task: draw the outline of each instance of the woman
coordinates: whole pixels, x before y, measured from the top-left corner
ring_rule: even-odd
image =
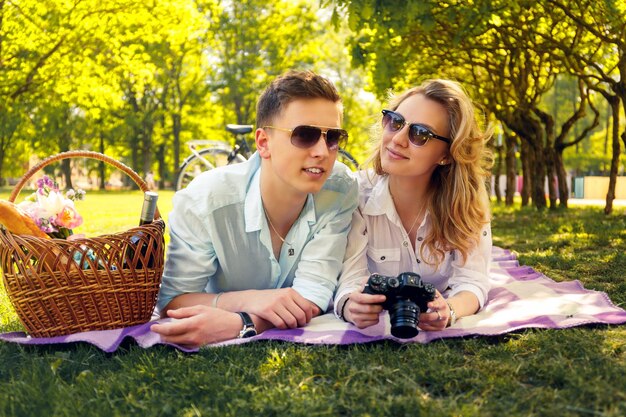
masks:
[[[419,316],[419,328],[435,332],[453,324],[458,318],[476,313],[484,305],[489,289],[488,271],[492,243],[489,220],[489,200],[485,185],[490,154],[484,146],[490,135],[482,131],[475,117],[473,104],[459,83],[447,80],[430,80],[393,98],[387,110],[383,110],[380,139],[369,162],[374,170],[359,172],[360,199],[358,208],[354,213],[347,251],[334,303],[336,316],[363,328],[378,323],[385,295],[363,294],[364,285],[372,272],[393,277],[403,272],[418,273],[424,282],[431,283],[436,289],[435,298]]]

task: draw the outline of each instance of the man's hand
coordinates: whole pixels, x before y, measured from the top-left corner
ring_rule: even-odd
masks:
[[[344,310],[344,317],[347,321],[351,322],[360,328],[368,327],[377,324],[379,321],[379,316],[383,309],[381,304],[386,300],[386,296],[379,294],[363,294],[361,289],[351,293],[348,300],[343,308]]]
[[[318,306],[303,297],[295,290],[291,288],[284,288],[280,289],[246,291],[246,298],[242,305],[241,310],[256,315],[265,320],[269,321],[276,328],[283,329],[301,327],[309,323],[312,317],[319,315],[321,311]]]
[[[241,318],[238,314],[215,308],[202,305],[167,310],[167,316],[179,320],[161,324],[155,324],[150,327],[152,331],[161,335],[163,341],[191,347],[199,347],[210,343],[214,343],[235,338],[237,337],[242,327],[242,322]]]

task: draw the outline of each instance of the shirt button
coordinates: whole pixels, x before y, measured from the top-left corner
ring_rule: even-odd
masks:
[[[488,233],[486,232],[488,231],[484,231],[483,234],[483,236],[487,236]]]
[[[418,259],[416,259],[417,263],[419,264],[422,262]]]
[[[404,247],[408,247],[408,242],[406,241],[404,241],[403,244]]]
[[[387,258],[385,256],[381,256],[380,259],[382,261],[383,261]]]
[[[423,236],[422,238],[421,236],[417,238],[418,241],[422,241],[423,240]]]

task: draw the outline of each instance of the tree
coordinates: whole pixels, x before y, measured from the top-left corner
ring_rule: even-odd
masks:
[[[564,61],[555,53],[552,38],[571,33],[571,27],[558,26],[561,16],[547,6],[523,0],[505,1],[480,0],[469,3],[430,1],[387,4],[383,5],[373,0],[339,0],[334,2],[339,10],[346,9],[350,17],[351,27],[360,29],[353,39],[352,48],[355,59],[372,72],[378,94],[382,95],[390,87],[402,88],[414,84],[424,77],[444,77],[458,79],[471,89],[476,100],[521,139],[521,152],[524,181],[521,204],[526,204],[530,195],[536,207],[541,209],[547,205],[544,188],[545,179],[549,177],[548,188],[551,209],[556,207],[557,190],[552,178],[558,177],[561,205],[566,207],[567,191],[561,154],[564,147],[574,145],[576,141],[565,141],[572,127],[584,114],[585,99],[567,118],[558,135],[552,115],[543,108],[543,98],[552,88],[557,76],[563,71]]]
[[[565,38],[555,37],[550,39],[556,50],[560,51],[562,59],[568,71],[585,81],[589,87],[603,95],[609,104],[613,119],[613,137],[612,142],[613,156],[611,164],[609,188],[606,200],[605,213],[609,215],[612,211],[612,203],[615,197],[615,188],[620,154],[619,131],[619,108],[620,102],[626,113],[626,5],[623,1],[613,0],[589,1],[542,0],[542,3],[554,10],[562,24],[572,28],[571,33],[575,33],[577,37],[582,38],[582,42],[574,45]],[[626,129],[621,135],[622,141],[626,147]]]
[[[79,102],[83,109],[90,107],[89,102],[101,95],[92,93],[98,88],[87,80],[96,81],[90,72],[98,67],[87,62],[94,40],[102,34],[104,25],[110,17],[133,4],[131,0],[112,0],[103,5],[94,0],[77,0],[72,2],[21,0],[23,1],[0,0],[0,113],[9,117],[2,119],[1,141],[4,146],[13,146],[17,136],[11,132],[29,130],[24,126],[18,126],[44,113],[68,114],[67,108],[75,108]],[[52,111],[50,101],[62,105],[58,112]],[[44,137],[46,132],[37,132],[38,137]],[[46,128],[53,125],[45,123],[39,126]],[[6,155],[0,152],[0,159]],[[68,147],[62,144],[61,149]],[[91,100],[83,100],[90,96]],[[68,141],[67,135],[63,140]]]
[[[322,33],[322,28],[317,22],[316,10],[310,2],[302,1],[294,2],[282,0],[271,2],[260,0],[243,0],[225,4],[217,20],[217,25],[212,32],[217,41],[214,50],[210,51],[219,69],[214,75],[212,83],[224,108],[234,115],[232,121],[239,124],[248,124],[253,122],[255,114],[255,106],[259,94],[272,79],[289,69],[312,67],[314,62],[314,53]]]

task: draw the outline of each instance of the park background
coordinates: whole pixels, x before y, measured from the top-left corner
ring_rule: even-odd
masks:
[[[490,145],[494,153],[493,210],[494,244],[515,250],[522,262],[557,280],[579,280],[588,288],[606,292],[618,306],[626,302],[626,212],[614,202],[624,178],[626,135],[626,2],[618,0],[459,1],[341,0],[305,1],[79,0],[0,0],[0,173],[5,195],[35,161],[66,150],[86,149],[104,153],[129,165],[142,176],[153,171],[161,189],[160,207],[166,216],[171,203],[171,186],[187,151],[185,141],[197,139],[233,140],[225,130],[226,123],[252,124],[257,95],[270,80],[290,68],[311,69],[333,80],[345,100],[345,126],[352,137],[346,149],[362,162],[368,153],[370,129],[390,91],[399,91],[434,76],[460,80],[496,130]],[[111,356],[87,346],[37,348],[0,344],[0,415],[327,415],[626,415],[626,333],[621,326],[597,326],[556,331],[529,330],[500,337],[441,341],[426,345],[399,346],[389,343],[342,347],[316,347],[267,342],[240,347],[209,349],[191,357],[164,347],[145,351],[132,345]],[[120,231],[135,224],[141,202],[141,193],[119,189],[116,173],[95,161],[65,162],[46,171],[66,186],[90,186],[84,206],[86,234]],[[606,177],[602,206],[567,206],[577,178]],[[0,289],[0,332],[22,329],[4,293]]]

